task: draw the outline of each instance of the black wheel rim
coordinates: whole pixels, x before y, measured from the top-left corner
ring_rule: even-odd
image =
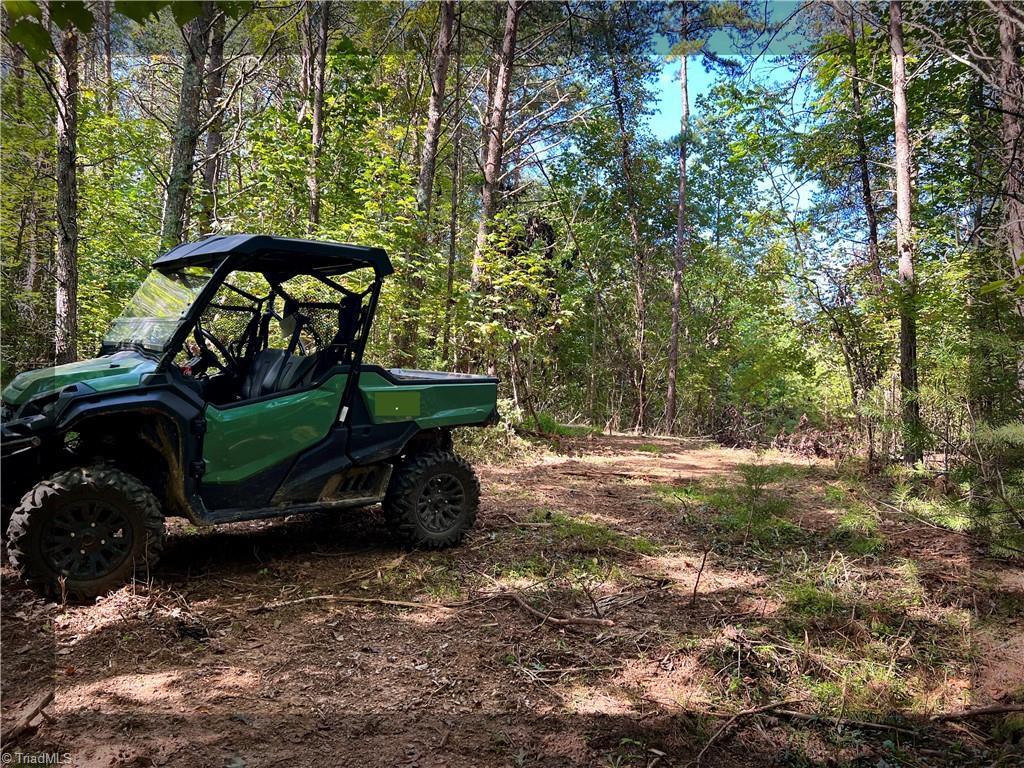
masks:
[[[422,526],[432,533],[445,533],[455,525],[463,512],[465,501],[465,494],[462,483],[452,474],[438,474],[430,477],[425,484],[421,492],[418,504],[418,513]]]
[[[100,500],[86,500],[61,507],[53,516],[42,537],[42,553],[56,573],[77,580],[90,580],[104,577],[118,568],[131,553],[134,541],[134,532],[126,515],[120,508]]]

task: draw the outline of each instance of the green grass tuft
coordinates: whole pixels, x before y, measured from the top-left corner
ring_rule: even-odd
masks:
[[[636,450],[640,452],[655,454],[661,454],[663,451],[661,447],[655,444],[649,444],[645,443],[640,445],[636,447]]]
[[[503,564],[495,568],[494,577],[501,578],[545,579],[550,578],[578,581],[585,579],[608,579],[614,581],[621,581],[627,577],[617,563],[609,559],[601,557],[569,556],[557,555],[549,559],[542,555],[535,554],[523,559]]]
[[[614,548],[645,554],[652,554],[658,549],[650,540],[637,536],[629,536],[618,532],[603,524],[589,521],[549,510],[540,510],[532,516],[535,522],[546,522],[551,524],[554,538],[558,541],[574,544],[578,549],[599,551],[603,549]]]
[[[538,413],[537,420],[540,431],[544,434],[549,435],[565,437],[585,437],[593,435],[600,435],[601,431],[589,426],[569,425],[560,422],[549,414],[543,413]]]
[[[830,540],[833,544],[847,552],[863,556],[878,555],[885,549],[885,540],[881,535],[878,515],[866,506],[856,505],[845,513],[831,533]]]
[[[812,617],[832,616],[838,613],[844,613],[848,607],[838,594],[834,591],[809,582],[803,582],[790,585],[784,588],[783,592],[788,609],[799,616]]]

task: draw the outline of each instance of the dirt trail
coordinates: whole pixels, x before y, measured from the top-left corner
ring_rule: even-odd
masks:
[[[786,698],[806,699],[802,712],[835,712],[834,699],[875,708],[876,718],[1013,699],[1024,677],[1019,606],[1024,605],[1024,579],[1006,564],[983,561],[963,536],[883,518],[884,553],[867,558],[847,555],[829,542],[846,511],[833,502],[845,480],[826,464],[712,448],[661,438],[604,437],[563,441],[558,451],[517,467],[482,467],[484,495],[478,527],[460,548],[442,553],[403,553],[391,544],[375,513],[302,517],[201,532],[178,524],[151,585],[124,589],[90,606],[60,608],[39,602],[3,569],[3,725],[52,678],[57,696],[40,728],[17,745],[27,753],[68,752],[72,766],[516,766],[687,765],[733,712]],[[704,764],[746,766],[878,760],[894,749],[919,750],[928,765],[983,763],[1008,749],[989,740],[976,723],[923,730],[912,740],[899,731],[844,729],[768,715],[741,719],[711,745]],[[763,492],[774,506],[769,520],[734,524],[729,498],[740,500],[745,468],[768,463],[790,467]],[[478,599],[498,590],[520,590],[541,613],[609,619],[613,626],[552,626],[507,600]],[[829,582],[853,609],[821,608],[806,586],[782,586],[796,573],[840,574]],[[426,603],[425,608],[315,600],[260,611],[270,603],[330,594]],[[899,608],[883,596],[910,579],[920,590]],[[870,689],[874,698],[854,697],[843,685]],[[940,654],[963,641],[972,647],[948,658]]]

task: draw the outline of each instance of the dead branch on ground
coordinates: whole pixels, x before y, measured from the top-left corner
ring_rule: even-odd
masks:
[[[568,616],[545,613],[532,606],[518,592],[498,592],[485,594],[469,600],[445,603],[436,603],[398,600],[382,598],[332,594],[314,595],[290,600],[276,601],[247,609],[251,613],[257,614],[288,606],[320,601],[326,601],[361,604],[372,604],[419,609],[442,609],[449,610],[481,602],[487,602],[493,600],[506,600],[514,603],[525,612],[552,626],[584,625],[608,627],[614,626],[614,621],[603,618]]]
[[[9,732],[3,736],[1,744],[5,747],[27,732],[34,730],[36,726],[32,725],[32,721],[39,715],[44,715],[43,710],[54,700],[54,691],[51,690],[42,695],[24,709]]]
[[[736,723],[739,719],[764,713],[802,702],[802,699],[777,702],[763,706],[746,710],[733,714],[712,736],[698,754],[694,762],[699,765],[704,755],[718,739]]]
[[[951,712],[939,713],[933,715],[928,719],[932,722],[942,722],[989,715],[1006,714],[1024,712],[1024,704],[1013,704],[1009,705],[998,705]]]

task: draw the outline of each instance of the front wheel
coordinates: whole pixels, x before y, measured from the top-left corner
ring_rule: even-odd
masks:
[[[8,530],[8,553],[12,564],[26,583],[47,596],[83,600],[103,594],[123,584],[138,572],[143,572],[155,563],[163,544],[164,522],[158,501],[152,492],[136,478],[111,467],[74,467],[39,483],[26,494],[13,514]]]
[[[438,549],[457,544],[475,521],[479,503],[480,485],[472,467],[462,458],[449,451],[432,451],[410,457],[405,463],[396,468],[383,503],[384,514],[390,531],[410,546]]]

